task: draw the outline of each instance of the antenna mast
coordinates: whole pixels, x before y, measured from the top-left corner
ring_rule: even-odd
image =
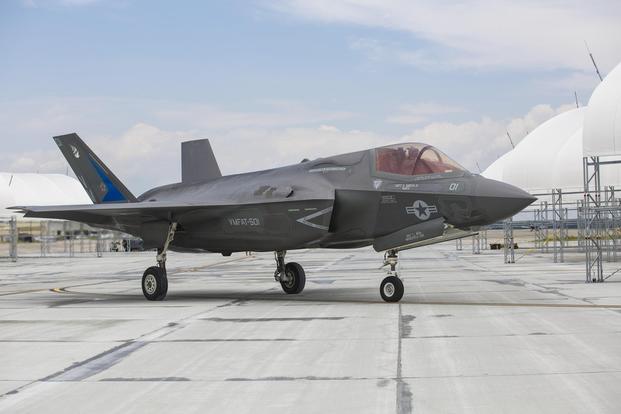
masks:
[[[578,92],[574,91],[574,95],[575,99],[576,108],[579,108],[580,107],[579,104],[577,93]]]
[[[515,146],[513,142],[512,138],[507,129],[506,134],[511,144],[513,149],[515,148]]]
[[[586,39],[584,42],[590,58],[595,68],[597,74],[600,80],[600,82],[604,80],[603,79],[600,72],[598,67],[590,50],[586,41]]]

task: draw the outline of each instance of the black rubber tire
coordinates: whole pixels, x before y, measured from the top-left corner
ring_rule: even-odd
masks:
[[[404,286],[402,282],[398,277],[394,276],[389,276],[384,278],[380,286],[380,294],[383,300],[387,302],[396,302],[400,301],[403,296],[404,292]]]
[[[142,288],[143,294],[147,300],[154,301],[163,301],[167,294],[168,286],[167,275],[164,269],[157,266],[153,266],[145,270],[142,279]]]
[[[290,282],[286,283],[281,281],[281,285],[284,292],[288,294],[297,294],[302,292],[305,286],[305,272],[303,268],[300,264],[294,262],[290,262],[285,265],[285,270],[286,274],[292,278]]]

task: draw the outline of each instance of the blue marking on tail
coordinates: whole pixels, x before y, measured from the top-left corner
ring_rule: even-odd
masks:
[[[95,162],[89,155],[89,159],[91,163],[100,177],[107,189],[107,192],[103,198],[101,202],[107,202],[128,201],[127,199],[112,182],[108,177],[105,172],[97,162]]]

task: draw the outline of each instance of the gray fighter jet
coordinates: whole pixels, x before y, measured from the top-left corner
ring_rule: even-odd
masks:
[[[285,261],[286,251],[310,248],[356,248],[372,245],[377,252],[384,252],[384,265],[389,267],[388,275],[380,284],[380,295],[387,302],[398,302],[405,291],[397,272],[398,253],[403,250],[473,235],[480,227],[512,216],[534,201],[534,197],[518,188],[471,173],[433,146],[420,143],[405,143],[313,160],[304,160],[298,164],[262,171],[226,176],[222,176],[208,140],[189,141],[182,144],[182,182],[155,188],[136,198],[75,133],[53,138],[93,201],[92,205],[18,207],[26,216],[77,221],[96,227],[121,231],[143,239],[145,248],[157,249],[156,265],[145,270],[142,279],[142,290],[147,300],[163,300],[167,293],[166,254],[168,250],[222,253],[227,256],[234,252],[251,251],[275,251],[276,268],[274,276],[287,294],[303,292],[306,276],[301,264]]]

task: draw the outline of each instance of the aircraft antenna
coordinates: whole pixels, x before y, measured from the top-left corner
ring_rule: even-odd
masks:
[[[579,108],[580,107],[579,104],[577,93],[578,92],[574,91],[574,95],[575,99],[576,108]]]
[[[512,138],[507,129],[506,133],[511,144],[513,149],[515,148],[515,146],[513,142]]]
[[[592,54],[586,41],[586,39],[584,42],[590,58],[595,68],[597,74],[600,80],[600,82],[604,80],[603,79],[600,72],[595,60]]]
[[[479,171],[479,173],[482,173],[482,171],[478,162],[479,161],[475,161],[475,163]]]

